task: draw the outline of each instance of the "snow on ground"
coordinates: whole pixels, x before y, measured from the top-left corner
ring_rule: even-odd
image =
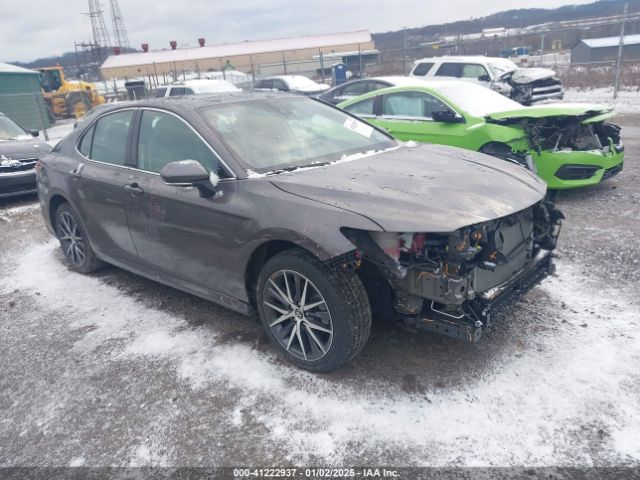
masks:
[[[233,426],[252,425],[265,431],[265,442],[286,450],[288,462],[302,464],[319,459],[331,465],[352,461],[365,451],[383,463],[390,452],[402,451],[405,465],[526,466],[574,465],[613,464],[640,461],[640,399],[638,394],[640,351],[640,317],[636,308],[616,290],[602,291],[586,284],[580,272],[568,262],[559,266],[560,277],[547,280],[542,287],[550,314],[556,317],[557,329],[537,333],[538,348],[524,350],[521,355],[496,361],[495,366],[474,381],[449,388],[430,387],[426,392],[385,391],[384,386],[357,388],[328,377],[310,374],[279,362],[272,354],[259,351],[248,345],[220,342],[214,326],[207,328],[190,326],[184,318],[147,307],[99,278],[72,273],[63,263],[55,241],[34,246],[19,259],[14,273],[0,281],[0,291],[37,291],[36,301],[42,311],[57,312],[70,329],[86,332],[74,340],[73,356],[93,358],[97,352],[109,351],[108,363],[129,360],[155,365],[160,361],[171,364],[177,378],[204,395],[220,391],[234,392],[226,415]],[[130,450],[131,465],[177,464],[165,447],[173,441],[168,438],[154,438]],[[589,440],[596,435],[604,438],[606,452],[594,451]],[[79,464],[85,460],[76,456],[70,463]]]
[[[74,119],[67,119],[63,120],[58,120],[55,125],[48,129],[47,132],[49,136],[49,140],[47,141],[51,146],[55,146],[58,142],[62,138],[73,131],[73,126],[76,120]],[[44,139],[43,133],[41,131],[40,136]]]
[[[617,112],[622,114],[635,113],[640,113],[640,89],[628,89],[620,90],[617,99],[613,99],[613,87],[607,87],[605,88],[582,89],[572,88],[566,88],[563,102],[580,103],[593,103],[614,105]]]

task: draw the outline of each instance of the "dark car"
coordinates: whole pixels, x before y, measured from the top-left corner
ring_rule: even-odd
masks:
[[[256,81],[253,87],[254,90],[263,91],[277,91],[294,93],[312,96],[315,96],[329,89],[328,85],[322,83],[318,83],[302,75],[280,75],[276,76],[266,77]]]
[[[0,198],[36,192],[36,177],[34,167],[39,158],[47,154],[51,149],[49,145],[33,139],[39,135],[39,131],[28,131],[0,112]]]
[[[400,144],[383,132],[323,102],[299,95],[256,92],[150,100],[107,109],[63,139],[39,166],[38,191],[46,224],[59,240],[70,267],[86,274],[107,262],[246,314],[257,312],[268,335],[292,362],[311,371],[328,371],[339,367],[357,355],[368,339],[373,308],[401,318],[406,327],[423,328],[475,342],[490,321],[491,306],[523,292],[550,273],[560,213],[545,201],[545,183],[524,169],[479,153],[440,146]]]
[[[400,76],[387,76],[385,77],[379,77],[355,79],[341,84],[334,87],[317,96],[322,101],[335,105],[347,100],[360,96],[373,91],[396,86],[414,86],[422,82],[413,78]]]

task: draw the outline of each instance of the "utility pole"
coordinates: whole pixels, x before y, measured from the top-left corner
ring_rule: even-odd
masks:
[[[403,75],[407,75],[406,62],[406,27],[403,27],[402,42],[402,55],[403,71]]]
[[[543,33],[545,32],[541,33],[541,38],[540,57],[540,66],[543,66],[544,62],[545,39],[545,34]]]
[[[613,98],[617,99],[620,81],[621,70],[622,66],[622,58],[624,42],[624,37],[626,18],[627,17],[628,3],[625,3],[619,43],[617,61],[616,67],[614,87]]]

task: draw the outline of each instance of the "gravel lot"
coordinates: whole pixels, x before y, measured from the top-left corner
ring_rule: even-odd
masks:
[[[311,375],[282,362],[256,321],[112,267],[87,277],[71,272],[65,265],[61,253],[43,225],[35,197],[0,202],[0,466],[228,466],[241,465],[550,466],[640,466],[640,303],[637,292],[640,275],[638,239],[640,230],[640,113],[625,113],[616,119],[622,126],[627,155],[623,173],[595,188],[559,194],[557,202],[567,217],[562,233],[557,275],[533,290],[475,346],[423,333],[414,336],[378,319],[363,354],[347,368],[329,375]]]

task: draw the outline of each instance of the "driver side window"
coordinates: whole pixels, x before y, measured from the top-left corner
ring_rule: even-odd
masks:
[[[166,113],[150,110],[143,110],[138,143],[138,168],[150,172],[159,173],[166,164],[176,161],[185,160],[198,160],[208,171],[215,171],[221,178],[225,176],[216,156],[211,150],[185,122],[174,116]]]
[[[387,116],[404,117],[431,118],[434,111],[450,111],[451,109],[441,101],[432,95],[422,92],[406,91],[408,92],[400,92],[384,95],[382,101],[382,113]]]
[[[476,79],[480,77],[488,76],[488,73],[484,66],[477,64],[464,64],[462,71],[462,78],[469,78]]]

